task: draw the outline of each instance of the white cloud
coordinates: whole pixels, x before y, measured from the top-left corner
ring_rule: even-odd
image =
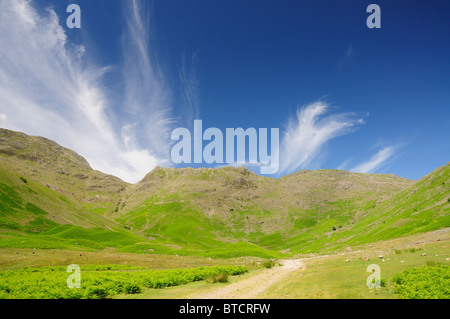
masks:
[[[122,38],[124,61],[122,69],[125,86],[124,112],[128,115],[125,127],[128,145],[137,145],[146,141],[142,146],[149,150],[160,159],[169,159],[170,146],[169,141],[174,121],[171,117],[171,92],[167,86],[159,60],[152,46],[152,26],[147,1],[131,0],[125,8],[125,18],[126,30]]]
[[[69,42],[56,14],[51,8],[42,14],[36,11],[29,0],[0,0],[0,115],[0,123],[7,128],[24,132],[30,134],[44,136],[76,151],[86,158],[93,168],[115,175],[129,182],[136,182],[155,166],[166,162],[169,150],[168,139],[170,128],[168,101],[169,93],[165,86],[158,65],[153,62],[149,49],[149,40],[146,10],[141,10],[137,1],[129,2],[129,9],[127,13],[127,32],[124,45],[124,80],[126,92],[123,103],[129,116],[117,127],[109,116],[111,101],[107,100],[109,92],[102,87],[101,82],[103,76],[111,68],[88,66],[83,60],[83,56],[87,50],[84,46],[77,46]],[[141,138],[146,141],[143,146]]]
[[[194,120],[199,118],[199,83],[196,75],[197,61],[197,57],[198,51],[191,55],[190,61],[187,62],[186,53],[183,54],[181,65],[179,69],[179,75],[182,87],[182,95],[184,100],[185,106],[183,114],[184,121],[188,128],[192,126]]]
[[[2,126],[6,125],[7,119],[7,118],[6,114],[0,114],[0,125]]]
[[[346,160],[339,165],[336,169],[339,170],[344,170],[348,167],[350,160],[351,159],[348,159]]]
[[[396,146],[387,146],[380,150],[367,161],[356,166],[351,171],[359,173],[374,173],[383,168],[386,164],[394,155],[396,150]]]
[[[297,110],[296,117],[290,118],[281,140],[280,155],[280,169],[279,174],[284,174],[293,172],[310,165],[321,157],[323,149],[327,142],[334,138],[353,132],[358,126],[364,123],[362,119],[356,117],[354,113],[342,113],[326,115],[329,108],[327,104],[323,102],[316,102]]]
[[[349,58],[353,56],[354,52],[352,44],[350,42],[350,44],[346,51],[345,56]]]
[[[352,43],[350,43],[345,52],[339,56],[337,64],[338,67],[343,67],[349,64],[355,55],[355,51],[353,47]]]

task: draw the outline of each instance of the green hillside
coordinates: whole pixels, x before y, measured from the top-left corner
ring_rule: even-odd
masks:
[[[0,247],[87,249],[95,250],[111,247],[119,251],[221,257],[253,256],[274,257],[299,253],[327,251],[344,247],[449,227],[450,192],[449,163],[416,182],[392,175],[376,174],[360,174],[336,170],[301,171],[278,179],[259,176],[244,168],[194,169],[155,168],[141,181],[132,185],[92,169],[83,157],[44,138],[30,136],[0,128]]]
[[[423,232],[450,227],[450,163],[437,169],[405,189],[395,193],[384,200],[374,201],[368,201],[366,206],[349,219],[350,223],[346,223],[332,231],[320,236],[315,236],[316,240],[305,243],[301,242],[301,250],[305,252],[326,251],[349,246],[363,244]],[[292,237],[292,244],[296,244],[295,239],[303,240],[304,236],[300,235]]]
[[[127,184],[117,178],[93,171],[85,160],[75,153],[43,138],[31,137],[24,134],[0,129],[0,247],[96,249],[121,246],[125,243],[132,244],[143,240],[141,236],[125,229],[118,224],[104,217],[101,213],[112,208]]]

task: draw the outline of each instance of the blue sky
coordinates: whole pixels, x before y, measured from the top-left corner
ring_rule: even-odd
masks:
[[[0,126],[52,139],[84,156],[94,168],[120,177],[128,182],[136,182],[157,165],[174,166],[170,159],[170,134],[175,127],[191,128],[194,119],[202,119],[204,127],[231,128],[280,128],[280,144],[281,175],[304,169],[331,168],[373,173],[390,173],[416,180],[450,160],[450,3],[446,1],[241,1],[173,0],[169,1],[65,0],[0,0]],[[82,29],[68,29],[66,7],[73,2],[81,7]],[[373,2],[381,7],[381,29],[368,29],[366,7]]]

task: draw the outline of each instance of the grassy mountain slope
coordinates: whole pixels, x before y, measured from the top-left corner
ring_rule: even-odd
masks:
[[[158,241],[172,241],[204,249],[221,247],[223,243],[248,242],[268,249],[280,251],[293,247],[297,249],[290,251],[300,251],[302,246],[319,235],[327,233],[343,225],[350,224],[357,214],[361,214],[379,200],[415,183],[392,175],[358,174],[335,170],[303,171],[277,180],[259,176],[243,168],[226,167],[218,169],[184,169],[156,168],[141,181],[128,189],[119,210],[110,216],[131,228],[141,230]]]
[[[296,239],[301,238],[301,251],[306,252],[325,251],[340,248],[394,238],[406,235],[450,227],[450,163],[437,169],[405,189],[395,193],[384,200],[374,201],[368,201],[364,210],[357,212],[351,222],[321,236],[315,236],[315,240],[307,241],[301,236],[294,236],[291,240],[291,244],[297,244]]]
[[[102,248],[108,246],[117,246],[121,243],[135,243],[141,241],[141,237],[99,214],[106,210],[111,210],[121,193],[128,185],[116,177],[106,175],[92,170],[86,160],[75,153],[43,138],[31,137],[21,133],[0,129],[0,226],[1,246],[61,248]]]
[[[421,232],[425,232],[441,228],[450,227],[450,162],[422,178],[418,182],[377,205],[370,213],[363,216],[357,221],[354,231],[358,233],[355,239],[364,239],[364,241],[373,241],[379,239],[392,238]]]
[[[113,246],[120,251],[175,254],[191,254],[229,257],[245,255],[276,257],[284,253],[318,252],[410,234],[449,226],[449,163],[417,182],[391,175],[375,174],[359,174],[336,170],[302,171],[277,179],[259,176],[244,168],[194,169],[155,168],[143,179],[134,185],[128,184],[115,177],[93,170],[81,156],[46,139],[0,129],[0,228],[1,246],[20,247],[32,247],[38,244],[42,247],[85,248],[96,249]]]

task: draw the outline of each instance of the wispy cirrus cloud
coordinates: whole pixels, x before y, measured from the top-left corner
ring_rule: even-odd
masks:
[[[350,42],[350,44],[347,49],[345,55],[348,58],[352,57],[354,54],[354,52],[352,44]]]
[[[308,167],[313,162],[321,157],[321,152],[328,141],[340,136],[348,134],[354,131],[360,125],[364,123],[362,118],[353,113],[345,113],[327,114],[329,111],[329,106],[324,102],[317,102],[298,109],[296,115],[290,118],[281,140],[280,151],[280,167],[279,174],[283,174],[295,172],[299,169]]]
[[[185,107],[182,115],[174,119],[172,106],[173,92],[153,44],[153,28],[148,1],[131,0],[124,3],[124,29],[121,39],[123,61],[117,66],[98,66],[87,63],[88,48],[72,43],[53,9],[49,8],[42,12],[36,11],[31,0],[0,0],[0,125],[6,128],[22,131],[29,134],[44,136],[76,151],[86,158],[93,168],[119,177],[129,182],[136,182],[157,165],[170,166],[170,134],[177,121],[189,126],[199,114],[199,84],[196,76],[197,62],[197,52],[189,56],[184,53],[179,70],[179,75]],[[281,138],[279,175],[290,173],[319,161],[324,157],[324,146],[332,139],[352,132],[365,122],[354,113],[330,113],[330,107],[324,102],[317,102],[301,108],[290,120]],[[118,69],[123,91],[118,93],[103,85],[105,76]],[[353,55],[353,50],[350,45],[346,55]]]
[[[338,67],[342,67],[346,65],[353,59],[355,55],[355,51],[353,47],[352,43],[350,43],[345,52],[338,58],[338,62],[337,65]]]
[[[148,1],[131,0],[124,5],[126,27],[122,39],[124,62],[122,69],[125,90],[123,107],[127,116],[123,119],[127,122],[124,126],[122,133],[126,138],[127,144],[137,145],[149,150],[160,159],[168,159],[170,148],[170,135],[174,121],[171,116],[172,112],[172,93],[165,77],[161,64],[153,47],[153,40],[151,31],[153,28]]]
[[[390,145],[385,147],[381,149],[375,154],[367,161],[360,164],[356,166],[351,169],[352,172],[363,173],[374,173],[385,167],[385,166],[394,156],[398,147],[394,145]]]
[[[193,121],[199,118],[199,83],[196,75],[198,59],[197,61],[198,50],[191,55],[190,60],[184,52],[183,54],[179,70],[179,74],[182,90],[182,94],[184,102],[184,111],[183,113],[184,121],[188,127],[192,126]]]
[[[93,168],[118,176],[129,182],[136,182],[156,165],[167,163],[169,146],[166,142],[170,129],[170,92],[166,87],[157,62],[151,54],[149,49],[149,25],[148,11],[140,7],[141,1],[127,2],[126,29],[124,39],[124,65],[123,80],[125,89],[124,100],[117,103],[126,108],[121,111],[128,115],[115,122],[110,118],[112,101],[108,99],[109,91],[102,86],[102,78],[111,68],[107,66],[90,66],[84,60],[86,50],[85,46],[71,44],[53,8],[41,13],[34,8],[30,0],[0,0],[0,120],[3,127],[49,138],[76,151],[88,159]],[[143,137],[138,144],[137,136]]]

